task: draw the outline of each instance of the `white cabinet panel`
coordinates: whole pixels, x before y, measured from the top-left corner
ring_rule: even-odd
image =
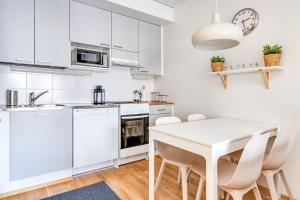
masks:
[[[62,66],[66,67],[70,65],[70,52],[69,29],[69,0],[36,0],[35,3],[35,61],[37,65],[56,66]]]
[[[0,61],[3,62],[15,63],[30,64],[34,64],[34,0],[0,0],[0,25],[1,29],[0,34]]]
[[[10,181],[21,180],[27,178],[70,169],[72,168],[72,113],[71,109],[64,109],[60,110],[46,110],[17,112],[10,112],[10,144],[9,153],[10,157],[9,170],[9,177]]]
[[[110,161],[117,158],[118,152],[118,145],[119,121],[118,108],[99,108],[97,109],[74,109],[74,116],[73,129],[74,145],[73,160],[74,168],[77,169],[89,166],[98,164],[103,162]]]
[[[0,156],[1,160],[0,167],[0,193],[4,193],[9,181],[9,113],[0,111],[0,139],[1,137],[0,144]]]
[[[74,42],[99,46],[106,46],[106,47],[111,45],[111,12],[83,4],[75,1],[71,1],[71,10],[70,29],[71,41]]]
[[[153,75],[161,75],[162,73],[161,52],[161,27],[159,26],[148,23],[141,21],[139,21],[139,61],[140,65],[144,67],[144,71],[148,71],[146,72]]]
[[[112,44],[114,49],[124,50],[127,51],[138,52],[138,20],[121,15],[113,13],[112,16]]]

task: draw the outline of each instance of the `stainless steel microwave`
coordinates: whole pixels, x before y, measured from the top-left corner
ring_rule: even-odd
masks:
[[[87,67],[96,69],[101,68],[109,68],[110,66],[110,50],[109,48],[97,46],[87,45],[76,43],[72,43],[72,66],[77,66],[81,68]]]

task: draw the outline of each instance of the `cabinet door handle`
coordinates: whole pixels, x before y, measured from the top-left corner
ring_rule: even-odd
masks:
[[[117,48],[122,49],[124,47],[117,45],[113,45],[114,48]]]
[[[141,73],[149,73],[149,71],[145,70],[140,70]]]
[[[37,63],[44,64],[51,64],[51,62],[45,61],[39,61],[38,59]]]
[[[38,116],[50,116],[52,114],[46,113],[37,113]]]
[[[158,111],[166,111],[166,109],[158,109]]]
[[[104,43],[100,43],[101,46],[105,46],[110,47],[110,44]]]
[[[18,59],[20,58],[16,59],[16,61],[23,62],[31,63],[31,61],[30,60],[22,59]]]
[[[1,124],[2,120],[0,117],[0,122]]]

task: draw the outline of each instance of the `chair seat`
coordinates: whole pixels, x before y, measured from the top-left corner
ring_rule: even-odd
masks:
[[[226,186],[231,180],[236,170],[237,166],[237,165],[227,160],[220,159],[218,165],[218,185],[221,186]]]
[[[182,149],[171,146],[169,146],[164,150],[164,154],[165,156],[162,155],[162,157],[168,161],[174,162],[175,163],[179,163],[185,165],[190,166],[195,156],[193,153],[186,151]]]
[[[205,179],[206,175],[206,162],[204,158],[200,156],[195,156],[192,161],[191,163],[191,167],[193,171],[203,178]]]

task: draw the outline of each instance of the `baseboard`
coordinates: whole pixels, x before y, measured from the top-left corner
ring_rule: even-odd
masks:
[[[49,186],[61,183],[66,182],[72,181],[73,179],[72,177],[69,177],[65,178],[49,182],[45,183],[30,187],[22,189],[9,192],[1,194],[0,195],[0,199],[5,198],[16,195],[22,193],[27,192]]]

